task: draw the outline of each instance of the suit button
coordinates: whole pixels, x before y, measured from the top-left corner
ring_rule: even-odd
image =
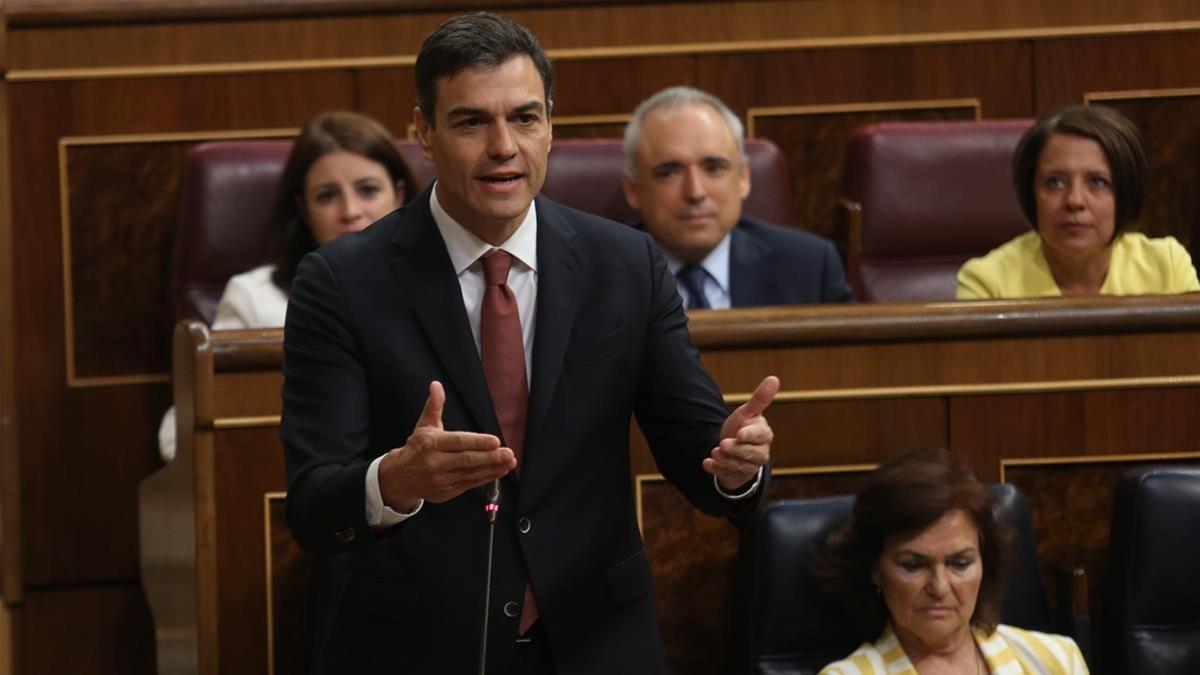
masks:
[[[339,531],[335,533],[335,539],[340,543],[349,543],[355,540],[356,536],[355,530],[351,527]]]
[[[506,616],[510,618],[516,618],[520,613],[520,606],[517,602],[512,601],[505,603],[503,610]]]
[[[528,533],[531,529],[532,525],[531,520],[527,517],[521,517],[518,522],[518,529],[520,533],[524,534]]]

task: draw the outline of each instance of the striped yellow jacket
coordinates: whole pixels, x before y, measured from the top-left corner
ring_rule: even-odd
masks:
[[[1074,641],[1067,637],[1024,630],[1001,624],[990,636],[976,631],[974,637],[984,655],[991,675],[1087,675],[1089,671],[1080,651]],[[865,643],[845,659],[831,664],[822,669],[820,675],[919,675],[897,640],[892,628],[889,624],[880,638],[873,644]]]

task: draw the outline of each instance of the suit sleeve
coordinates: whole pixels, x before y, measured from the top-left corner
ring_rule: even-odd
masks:
[[[737,501],[726,499],[717,492],[712,475],[704,471],[701,464],[719,440],[720,429],[728,413],[720,391],[703,367],[687,327],[687,318],[674,280],[662,255],[647,236],[647,254],[649,260],[652,298],[644,361],[635,409],[637,420],[662,474],[701,510],[712,515],[726,515],[739,519],[755,507],[766,484],[767,470],[755,496]]]
[[[285,324],[284,347],[285,355],[281,436],[284,444],[288,478],[287,512],[289,525],[304,548],[321,551],[334,551],[352,547],[371,538],[365,511],[365,477],[370,462],[367,456],[369,415],[366,371],[335,274],[318,252],[304,257],[295,276]]]

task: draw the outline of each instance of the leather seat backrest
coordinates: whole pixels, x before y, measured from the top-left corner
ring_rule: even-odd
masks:
[[[745,659],[739,671],[760,675],[808,675],[817,673],[824,665],[845,657],[864,641],[874,641],[878,636],[858,635],[844,613],[839,599],[822,592],[811,567],[816,552],[833,530],[850,517],[854,500],[850,495],[829,498],[780,501],[765,506],[743,541],[739,554],[743,587],[739,599],[746,614],[738,622],[746,633],[741,638]],[[1014,527],[1018,535],[1016,570],[1009,578],[1004,599],[1002,622],[1029,629],[1047,631],[1053,625],[1037,556],[1031,516],[1027,501],[1013,485],[1001,484],[990,486],[997,499],[997,508]]]
[[[1162,675],[1200,672],[1200,582],[1196,579],[1200,564],[1200,468],[1176,466],[1132,470],[1121,477],[1115,496],[1110,545],[1111,558],[1104,621],[1105,667],[1113,675]]]
[[[282,169],[292,145],[292,140],[215,141],[198,145],[189,153],[184,169],[174,245],[170,292],[176,321],[195,317],[211,323],[226,282],[231,276],[271,261],[275,247],[272,214]],[[624,162],[621,140],[566,140],[553,142],[543,194],[559,202],[624,223],[637,221],[637,213],[626,203],[621,184]],[[752,191],[743,208],[747,216],[793,225],[790,181],[786,161],[776,146],[764,140],[746,140],[746,149],[752,177]],[[437,175],[435,165],[424,157],[415,140],[397,141],[397,146],[413,174],[417,192],[423,191]]]
[[[273,210],[284,164],[293,144],[292,139],[222,141],[198,144],[187,156],[183,173],[170,276],[170,292],[176,321],[195,318],[211,323],[226,282],[231,276],[271,261],[274,251]],[[425,188],[435,176],[433,164],[424,158],[414,141],[398,141],[397,146],[413,174],[417,192]]]
[[[857,297],[867,301],[935,301],[955,299],[957,269],[969,258],[979,256],[1030,229],[1021,212],[1011,178],[1012,155],[1021,136],[1032,123],[1031,119],[975,122],[885,122],[861,128],[849,139],[842,190],[843,198],[861,206],[859,233],[851,233],[847,267]]]

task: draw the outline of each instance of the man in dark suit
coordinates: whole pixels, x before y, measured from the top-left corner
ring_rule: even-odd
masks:
[[[845,302],[853,298],[836,251],[829,241],[799,230],[741,218],[742,203],[752,189],[744,151],[742,123],[723,102],[708,93],[689,87],[670,87],[641,102],[626,129],[624,143],[626,160],[625,193],[630,205],[641,212],[644,222],[638,226],[649,232],[664,251],[689,309]]]
[[[762,413],[780,386],[776,377],[765,378],[747,403],[728,415],[720,393],[700,364],[673,279],[648,235],[538,197],[550,147],[551,66],[535,39],[524,27],[492,14],[480,13],[449,20],[426,38],[415,66],[418,106],[413,115],[421,148],[437,166],[437,182],[408,206],[305,257],[293,284],[286,324],[282,431],[289,478],[288,519],[300,543],[320,554],[323,606],[316,671],[346,673],[468,673],[477,671],[488,554],[487,517],[494,480],[500,484],[486,636],[488,673],[659,673],[662,668],[650,569],[635,519],[628,443],[631,414],[636,417],[663,473],[705,512],[736,517],[752,510],[763,490],[772,432]]]

